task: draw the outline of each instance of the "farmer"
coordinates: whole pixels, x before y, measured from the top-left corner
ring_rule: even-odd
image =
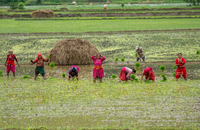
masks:
[[[104,7],[104,11],[107,11],[107,4],[105,2]]]
[[[185,67],[185,63],[186,63],[184,58],[183,58],[181,53],[178,53],[178,57],[175,62],[176,67],[177,65],[176,76],[176,80],[178,80],[182,74],[182,76],[183,76],[186,81],[187,79],[187,73]]]
[[[137,61],[138,61],[142,58],[145,63],[145,54],[142,48],[143,47],[136,46],[136,47]]]
[[[147,80],[152,80],[154,83],[155,79],[155,75],[153,69],[150,67],[146,67],[148,68],[144,69],[141,79],[141,83],[143,79],[144,74],[145,76],[145,83],[146,81]]]
[[[14,59],[16,61],[19,67],[20,67],[20,66],[17,59],[15,55],[14,55],[12,50],[10,50],[8,56],[7,54],[7,58],[5,64],[5,65],[7,68],[7,77],[9,77],[10,70],[12,71],[14,78],[15,76],[15,66]]]
[[[44,59],[41,54],[42,53],[38,53],[37,58],[36,57],[35,61],[32,61],[31,59],[31,61],[33,64],[36,63],[35,74],[34,80],[35,78],[35,81],[39,73],[42,75],[43,79],[46,79],[45,75],[44,66],[44,62],[48,62],[48,59]]]
[[[70,80],[70,78],[76,77],[78,81],[79,79],[78,75],[79,69],[79,67],[74,65],[73,64],[70,68],[69,73],[68,80]]]
[[[135,74],[136,72],[136,70],[135,69],[131,69],[127,67],[123,67],[120,73],[119,78],[121,81],[126,81],[126,83],[128,79],[129,80],[133,81],[132,77],[131,79],[130,76],[131,74]]]
[[[101,83],[102,81],[103,76],[104,78],[104,73],[102,65],[102,63],[106,58],[102,55],[100,53],[96,54],[96,55],[91,57],[94,62],[94,68],[93,73],[94,83],[96,83],[96,78],[98,77]]]

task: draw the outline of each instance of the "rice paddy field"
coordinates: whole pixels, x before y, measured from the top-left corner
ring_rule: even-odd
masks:
[[[195,18],[168,19],[168,17],[184,17],[184,15],[169,16],[163,16],[167,19],[133,19],[93,20],[72,20],[85,17],[74,17],[66,20],[57,20],[58,18],[41,20],[26,18],[26,20],[21,19],[0,19],[0,129],[5,130],[44,130],[87,129],[122,129],[145,130],[200,130],[200,66],[199,62],[200,38],[200,21],[197,15],[185,15]],[[92,75],[93,73],[93,65],[79,65],[80,69],[79,75],[80,81],[67,81],[69,66],[60,66],[50,67],[45,64],[45,69],[47,80],[43,80],[39,74],[37,81],[33,80],[34,75],[35,65],[31,65],[30,60],[34,60],[39,52],[45,57],[47,52],[52,49],[57,42],[63,39],[74,39],[80,38],[94,44],[97,48],[106,58],[103,65],[105,76],[102,83],[93,83]],[[122,9],[121,4],[108,4],[108,13],[125,13],[168,12],[172,11],[182,12],[183,7],[189,9],[188,3],[164,3],[160,4],[125,4],[124,9],[156,9],[149,11],[109,11],[109,9]],[[91,6],[89,5],[29,6],[25,6],[25,10],[49,9],[56,10],[65,7],[69,9],[69,12],[64,11],[56,12],[54,14],[81,13],[97,13],[90,11],[74,11],[72,10],[91,9],[102,9],[101,14],[103,11],[103,4],[95,4]],[[175,81],[174,74],[176,70],[173,67],[178,53],[182,53],[186,61],[186,66],[188,81],[182,79]],[[11,72],[8,80],[6,76],[6,68],[4,64],[9,50],[13,50],[21,66],[16,68],[16,78],[13,78]],[[135,81],[119,82],[118,76],[123,66],[132,68],[136,68]],[[152,67],[155,73],[156,79],[155,83],[149,82],[139,82],[143,71],[146,67]],[[139,46],[144,49],[146,56],[146,63],[140,62],[140,67],[136,67],[135,47]],[[6,9],[8,15],[17,14],[29,14],[32,12],[8,12],[9,7],[4,6],[0,6],[0,9]],[[180,10],[158,10],[164,8],[180,8]],[[200,12],[192,8],[186,12]],[[161,71],[159,66],[165,66],[165,70]],[[167,78],[167,80],[162,80],[163,73]],[[98,17],[86,17],[89,19]],[[120,60],[124,57],[124,63]],[[116,62],[115,58],[120,58]],[[65,73],[65,77],[61,76]],[[117,17],[122,18],[123,16]]]

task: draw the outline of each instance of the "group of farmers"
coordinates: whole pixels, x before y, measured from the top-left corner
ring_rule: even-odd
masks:
[[[98,77],[101,83],[104,76],[104,71],[102,65],[103,61],[106,59],[102,54],[98,53],[98,54],[91,56],[91,58],[94,62],[93,74],[94,84],[95,82]],[[31,59],[31,61],[34,65],[36,62],[35,75],[34,79],[36,79],[39,73],[40,74],[41,74],[44,79],[46,79],[45,75],[44,66],[44,62],[48,62],[48,59],[43,58],[41,54],[42,53],[38,53],[37,57],[33,62]],[[175,62],[176,67],[177,65],[176,76],[176,80],[178,80],[182,74],[185,80],[187,80],[187,73],[185,67],[185,59],[183,58],[181,52],[180,54],[179,52],[178,57]],[[8,56],[7,54],[7,59],[5,63],[5,65],[7,68],[7,75],[9,78],[9,72],[12,71],[13,73],[14,78],[15,76],[15,65],[14,61],[16,61],[19,67],[21,67],[20,66],[17,59],[12,50],[10,50]],[[133,80],[130,76],[131,74],[135,74],[136,72],[136,70],[135,69],[131,69],[127,67],[123,67],[121,70],[119,77],[120,81],[126,81],[130,80],[133,81]],[[151,67],[147,67],[143,72],[141,78],[141,83],[143,79],[143,76],[145,76],[145,81],[148,80],[152,80],[154,83],[155,79],[155,75],[153,70]],[[78,75],[79,71],[79,67],[75,65],[74,65],[72,66],[71,66],[69,71],[68,74],[68,79],[76,77],[78,81],[79,77]],[[142,48],[143,47],[136,46],[137,61],[139,61],[141,58],[145,63],[145,54]]]

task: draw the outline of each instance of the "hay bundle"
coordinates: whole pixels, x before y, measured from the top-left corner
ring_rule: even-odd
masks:
[[[55,17],[55,15],[53,11],[49,9],[43,9],[45,10],[41,10],[33,11],[31,16],[33,17],[31,18],[37,18],[50,17]]]
[[[108,3],[110,3],[110,1],[105,2]]]
[[[93,3],[88,4],[91,5],[93,5]]]
[[[99,52],[95,46],[88,41],[86,40],[82,40],[79,38],[75,39],[64,39],[60,41],[55,44],[54,48],[49,51],[45,54],[49,56],[49,63],[53,62],[57,65],[82,65],[93,64],[93,60],[91,58],[92,55],[99,53]]]

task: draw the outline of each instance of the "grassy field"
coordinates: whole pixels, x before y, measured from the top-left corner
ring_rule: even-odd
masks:
[[[132,129],[136,130],[141,129],[192,129],[196,130],[200,128],[199,122],[200,120],[199,114],[200,106],[200,81],[195,80],[186,82],[182,81],[176,82],[172,80],[165,82],[156,81],[156,84],[148,83],[139,83],[135,82],[121,83],[117,83],[116,80],[108,80],[103,83],[92,84],[92,81],[83,81],[76,83],[60,79],[51,78],[46,81],[39,80],[35,82],[33,79],[17,79],[11,82],[0,78],[0,93],[1,91],[0,100],[0,128],[4,129],[9,128],[27,129],[30,128],[38,128],[42,126],[49,129],[77,129],[79,128],[86,129],[90,128],[95,129]]]
[[[16,21],[12,19],[1,19],[0,22],[0,29],[1,27],[0,33],[37,33],[41,32],[45,33],[52,32],[91,32],[104,31],[102,32],[111,31],[121,31],[142,30],[159,30],[180,29],[195,29],[200,28],[200,19],[159,19],[153,20],[155,19],[141,20],[103,20],[92,22],[87,20],[73,21],[67,21],[59,20],[53,21],[49,20],[41,21]]]
[[[167,61],[174,61],[177,57],[177,53],[181,52],[187,61],[195,61],[200,59],[196,56],[196,51],[199,50],[200,44],[199,45],[200,37],[199,39],[200,31],[186,32],[181,32],[174,31],[170,32],[162,32],[134,33],[130,33],[120,34],[122,33],[114,34],[82,34],[76,35],[78,34],[71,35],[67,34],[59,35],[30,35],[24,36],[0,35],[0,43],[1,47],[0,52],[0,63],[4,63],[8,50],[12,49],[18,58],[21,64],[25,64],[30,63],[30,59],[34,59],[39,51],[44,55],[51,49],[54,47],[55,43],[65,38],[69,39],[73,39],[78,37],[89,41],[96,46],[101,53],[107,57],[107,60],[104,62],[114,62],[114,59],[117,57],[121,58],[124,57],[126,61],[130,62],[135,61],[135,46],[140,45],[146,52],[146,62]]]
[[[65,7],[71,10],[84,9],[102,9],[103,11],[103,5],[105,4],[101,3],[103,4],[95,4],[91,6],[89,3],[86,5],[67,5],[69,6],[63,5],[58,5],[60,6],[54,5],[43,5],[35,6],[37,5],[33,6],[25,6],[25,9],[29,9],[28,10],[32,9],[36,10],[37,9],[52,9],[52,10],[61,8]],[[149,8],[149,9],[156,8],[179,8],[186,7],[191,3],[170,3],[154,4],[132,4],[128,5],[128,1],[126,5],[125,3],[124,9],[132,9]],[[110,9],[118,9],[118,8],[122,9],[121,4],[108,4],[107,8]],[[4,8],[7,9],[10,7],[8,6],[0,6],[1,10],[2,9]]]

